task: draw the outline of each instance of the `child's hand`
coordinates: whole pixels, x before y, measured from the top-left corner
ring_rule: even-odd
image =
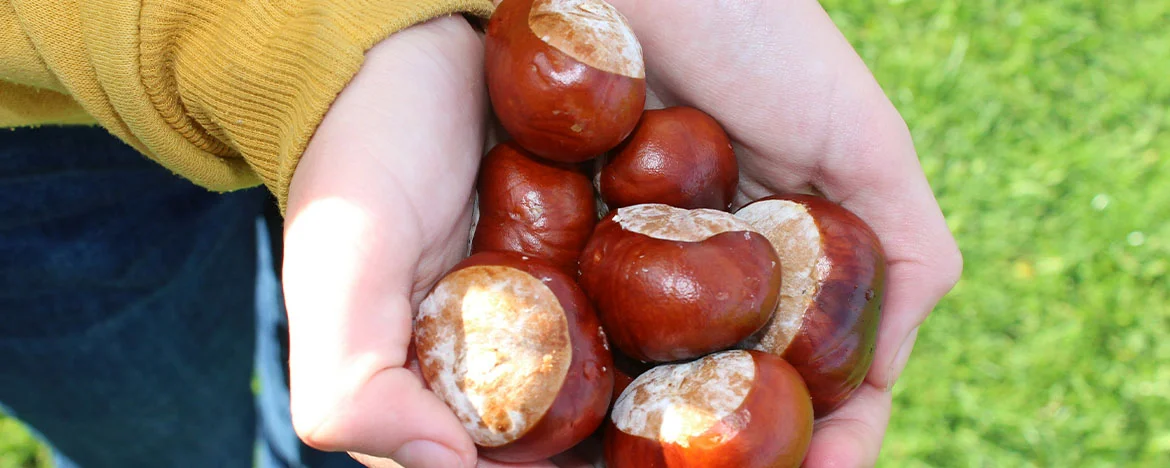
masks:
[[[299,165],[291,185],[286,222],[286,250],[283,276],[291,334],[291,390],[294,427],[306,443],[325,450],[351,452],[369,466],[395,466],[383,458],[393,457],[409,468],[474,466],[476,449],[463,427],[445,405],[425,388],[408,359],[412,312],[433,283],[466,253],[474,179],[485,139],[486,98],[483,80],[483,43],[463,18],[449,17],[404,30],[372,49],[360,73],[338,98],[317,131]]]
[[[286,236],[285,284],[292,334],[292,386],[294,421],[301,436],[316,447],[395,458],[408,466],[471,466],[475,448],[456,419],[407,367],[411,312],[431,284],[465,253],[474,175],[483,148],[486,98],[483,94],[482,44],[462,20],[448,18],[404,31],[375,48],[359,76],[337,101],[303,158],[291,187]],[[721,122],[740,146],[742,176],[740,202],[777,192],[816,190],[866,218],[882,240],[889,259],[888,286],[875,361],[866,382],[849,403],[818,424],[807,466],[866,466],[875,463],[889,417],[891,386],[904,365],[918,325],[958,278],[962,260],[920,168],[906,127],[865,67],[815,1],[701,0],[684,8],[667,0],[611,0],[630,20],[643,43],[651,91],[668,104],[688,104],[705,110]],[[459,461],[439,458],[437,446],[452,450]],[[430,441],[439,445],[403,445],[412,440]],[[371,467],[380,461],[361,457]]]
[[[805,466],[871,467],[876,461],[888,421],[891,401],[889,389],[906,364],[919,325],[959,278],[962,260],[920,166],[906,126],[869,71],[815,0],[696,0],[683,4],[669,0],[608,0],[629,19],[644,48],[650,89],[667,104],[687,104],[704,110],[720,121],[739,146],[741,176],[740,203],[772,193],[793,191],[818,192],[854,211],[873,227],[885,247],[889,262],[887,289],[875,359],[865,383],[844,406],[818,424]]]

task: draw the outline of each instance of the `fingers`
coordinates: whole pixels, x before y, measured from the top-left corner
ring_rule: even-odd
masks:
[[[888,101],[876,91],[852,97],[850,92],[836,92],[844,107],[858,102],[854,115],[834,118],[834,125],[841,129],[826,147],[825,156],[814,167],[814,185],[824,194],[856,213],[873,228],[886,251],[888,269],[875,357],[867,380],[880,388],[888,389],[895,383],[909,357],[917,330],[937,303],[958,281],[962,267],[961,255],[919,163],[912,141],[903,121]]]
[[[891,402],[891,393],[864,383],[847,403],[825,419],[817,421],[813,439],[803,465],[806,468],[853,468],[874,466],[877,462],[890,414]]]
[[[566,461],[558,460],[555,462],[547,461],[519,464],[508,464],[496,462],[482,458],[475,466],[478,468],[592,468],[593,465],[574,459]],[[360,463],[369,468],[405,468],[393,460],[354,453],[350,455]]]
[[[827,103],[837,80],[845,80],[844,87],[855,86],[870,78],[866,69],[815,0],[700,0],[684,9],[666,0],[612,0],[613,4],[627,16],[643,46],[650,84],[663,101],[700,107],[721,122],[735,140],[754,153],[781,155],[803,163],[818,155],[830,135],[830,121],[835,111]],[[805,183],[811,174],[806,170],[790,174],[765,164],[757,167],[767,171],[769,176],[794,186]]]
[[[349,453],[352,458],[368,468],[403,468],[402,465],[393,460],[375,457],[357,453]]]
[[[826,156],[816,165],[814,183],[829,198],[837,201],[867,221],[878,236],[886,252],[888,269],[875,357],[867,381],[887,390],[897,379],[909,356],[917,330],[937,303],[958,281],[962,267],[961,255],[920,166],[910,137],[901,118],[884,98],[872,97],[873,103],[849,118],[837,118],[838,125],[845,130],[827,146]]]
[[[291,400],[294,428],[307,443],[322,450],[358,452],[372,464],[391,464],[373,458],[393,458],[408,468],[475,466],[475,448],[456,417],[405,366],[411,335],[411,317],[421,286],[458,259],[466,240],[470,193],[483,138],[482,45],[464,19],[445,18],[399,32],[370,51],[363,68],[330,109],[299,164],[290,189],[285,238],[284,283],[291,337]]]
[[[558,468],[558,465],[552,463],[547,461],[528,463],[516,464],[502,463],[484,459],[479,461],[477,468]]]
[[[650,84],[665,101],[697,106],[717,118],[747,154],[740,162],[743,189],[754,197],[769,192],[791,191],[820,193],[854,211],[871,225],[886,249],[889,265],[881,328],[869,381],[882,389],[892,385],[904,364],[910,336],[942,296],[953,287],[961,272],[961,256],[922,171],[907,127],[857,54],[816,0],[767,1],[763,0],[716,1],[680,8],[662,0],[611,0],[630,20],[643,45]]]

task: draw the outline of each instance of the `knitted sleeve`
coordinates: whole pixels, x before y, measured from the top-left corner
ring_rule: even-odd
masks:
[[[360,68],[366,50],[395,31],[443,15],[463,13],[486,18],[493,6],[490,0],[10,0],[0,4],[0,126],[97,123],[158,163],[210,190],[225,191],[265,184],[284,205],[290,179],[303,149],[333,100]]]

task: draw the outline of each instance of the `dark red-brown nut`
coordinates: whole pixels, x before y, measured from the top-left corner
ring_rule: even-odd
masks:
[[[644,108],[646,96],[645,72],[641,47],[626,20],[617,10],[603,0],[504,0],[497,7],[486,27],[486,76],[491,103],[502,126],[521,146],[541,157],[568,162],[585,161],[614,148],[631,132]]]
[[[505,462],[528,462],[546,459],[579,443],[601,425],[612,397],[613,365],[604,334],[588,300],[568,275],[546,261],[510,252],[487,252],[469,256],[444,276],[423,301],[414,322],[416,351],[425,383],[459,418],[484,457]]]
[[[532,156],[513,142],[504,142],[491,149],[482,162],[477,186],[479,215],[472,242],[472,253],[488,251],[512,251],[548,260],[572,276],[576,277],[578,259],[597,221],[595,199],[588,173],[576,165],[548,161]]]
[[[738,186],[738,164],[730,139],[718,122],[702,111],[690,107],[681,106],[645,111],[633,133],[607,156],[598,180],[598,190],[609,209],[647,203],[659,203],[687,209],[706,208],[727,211],[730,207]]]
[[[612,345],[632,358],[645,362],[665,362],[692,358],[731,347],[758,330],[766,323],[776,307],[781,277],[779,260],[770,243],[747,223],[726,212],[705,209],[685,210],[659,204],[645,204],[612,210],[598,225],[584,251],[580,263],[580,284],[594,304]]]
[[[810,444],[813,428],[813,413],[808,392],[798,373],[781,358],[763,352],[735,350],[712,354],[688,363],[663,365],[650,370],[638,377],[618,399],[605,429],[605,459],[608,468],[779,468],[800,466]]]
[[[863,220],[839,205],[823,198],[806,195],[785,195],[758,200],[738,210],[737,216],[751,223],[772,242],[784,266],[780,305],[767,327],[744,342],[742,346],[778,354],[794,366],[807,382],[818,418],[835,410],[861,385],[872,363],[885,283],[885,255],[876,235]]]

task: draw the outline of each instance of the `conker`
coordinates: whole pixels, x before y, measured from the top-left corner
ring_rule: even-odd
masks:
[[[503,462],[528,462],[546,459],[581,442],[601,425],[612,397],[613,365],[604,334],[587,298],[568,275],[544,260],[509,252],[486,252],[470,256],[451,269],[423,300],[414,322],[416,348],[422,375],[428,386],[459,418],[484,457]]]
[[[485,38],[485,66],[489,96],[495,113],[504,129],[522,146],[540,157],[567,162],[585,161],[614,148],[631,132],[644,108],[646,96],[645,70],[641,46],[625,18],[604,0],[502,0],[488,21]]]
[[[810,444],[813,430],[813,413],[807,389],[795,369],[779,357],[757,351],[735,350],[712,354],[691,362],[658,366],[639,376],[618,399],[606,427],[604,445],[607,468],[779,468],[800,466]]]
[[[742,346],[780,355],[799,371],[809,387],[817,417],[824,416],[839,407],[862,383],[873,360],[884,288],[886,263],[883,249],[875,233],[862,219],[839,205],[821,197],[800,194],[768,197],[751,203],[738,210],[736,215],[752,224],[770,240],[784,266],[779,307],[767,326],[744,342]]]
[[[608,155],[597,181],[601,198],[610,209],[639,204],[658,203],[688,209],[703,208],[726,210],[730,208],[738,186],[738,164],[730,139],[718,122],[703,111],[691,107],[678,106],[645,111],[631,135]]]
[[[781,280],[780,261],[770,243],[749,224],[728,213],[709,209],[685,210],[659,204],[647,204],[620,208],[609,213],[598,225],[584,250],[580,263],[580,284],[594,304],[612,345],[630,357],[645,362],[666,362],[692,358],[729,348],[758,330],[766,323],[776,307]]]
[[[483,159],[477,184],[479,212],[472,241],[471,253],[490,251],[512,251],[548,260],[572,276],[576,276],[578,259],[597,221],[595,198],[590,178],[584,167],[538,159],[510,140],[493,147]]]

